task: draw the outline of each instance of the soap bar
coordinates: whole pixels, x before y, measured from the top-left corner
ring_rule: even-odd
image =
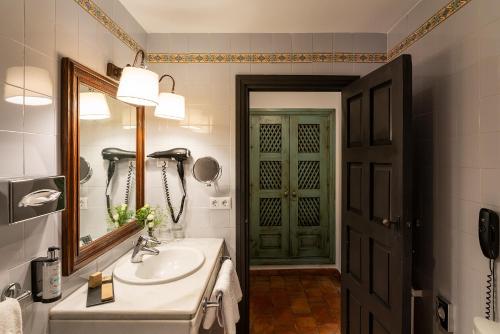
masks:
[[[106,283],[101,286],[101,301],[105,301],[112,300],[113,298],[113,283]]]
[[[101,272],[97,272],[93,274],[92,273],[89,277],[89,281],[88,282],[89,288],[95,288],[101,286],[102,282],[102,274]]]
[[[107,275],[109,276],[102,276],[102,282],[103,284],[109,282],[113,281],[112,280],[112,275]]]

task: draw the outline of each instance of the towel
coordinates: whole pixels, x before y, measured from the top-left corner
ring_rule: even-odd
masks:
[[[22,321],[21,308],[19,302],[15,299],[10,298],[6,298],[4,302],[0,302],[0,333],[5,334],[22,334]]]
[[[242,298],[242,293],[238,278],[232,260],[225,260],[222,265],[220,270],[213,290],[211,296],[211,301],[216,301],[218,293],[222,291],[222,308],[208,308],[204,318],[203,327],[205,329],[211,329],[216,317],[218,318],[220,327],[223,327],[226,334],[236,334],[236,324],[240,318],[238,307],[238,303]]]

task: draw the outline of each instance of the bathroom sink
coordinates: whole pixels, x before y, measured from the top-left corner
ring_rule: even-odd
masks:
[[[143,285],[167,283],[181,279],[190,275],[197,271],[203,264],[205,260],[204,253],[197,249],[184,246],[172,246],[168,245],[157,247],[160,252],[159,255],[144,255],[142,263],[131,263],[129,254],[116,265],[113,273],[115,278],[126,283]]]

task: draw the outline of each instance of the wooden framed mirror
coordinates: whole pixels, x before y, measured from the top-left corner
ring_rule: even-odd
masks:
[[[144,108],[131,105],[116,99],[117,82],[94,71],[68,58],[62,58],[61,113],[61,149],[62,169],[67,181],[67,210],[63,213],[62,236],[62,245],[63,275],[68,275],[76,271],[140,230],[132,217],[134,211],[144,205]]]

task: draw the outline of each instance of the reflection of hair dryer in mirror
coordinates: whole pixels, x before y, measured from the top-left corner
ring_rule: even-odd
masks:
[[[173,222],[176,223],[178,222],[183,211],[186,194],[185,184],[184,177],[184,161],[188,159],[191,155],[190,151],[186,148],[174,148],[169,150],[163,151],[158,151],[150,154],[147,156],[151,158],[162,159],[169,159],[177,161],[177,169],[183,190],[183,194],[180,207],[179,212],[177,216],[175,216],[173,207],[171,202],[166,173],[166,164],[163,165],[162,170],[162,174],[167,202]]]
[[[106,201],[108,213],[112,219],[111,206],[111,201],[109,191],[109,187],[116,168],[116,163],[122,160],[134,160],[136,159],[136,152],[121,149],[119,148],[110,147],[102,149],[102,158],[109,161],[108,169],[107,173],[106,194]],[[129,205],[128,204],[129,200],[130,188],[133,170],[133,166],[132,161],[130,161],[129,165],[129,169],[127,179],[127,183],[125,197],[125,204]]]

